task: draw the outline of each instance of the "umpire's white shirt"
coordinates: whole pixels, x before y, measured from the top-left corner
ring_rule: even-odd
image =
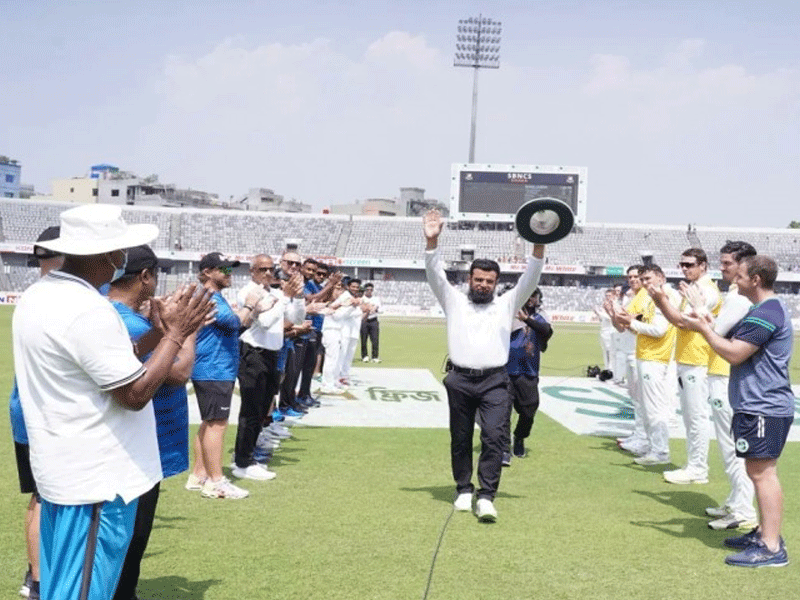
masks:
[[[448,351],[450,359],[455,365],[466,368],[483,369],[504,366],[508,360],[512,320],[536,288],[543,268],[543,260],[531,256],[516,286],[488,304],[478,305],[471,302],[466,295],[456,289],[447,281],[441,254],[438,249],[425,252],[425,260],[427,279],[446,316]]]
[[[162,477],[153,409],[150,403],[139,411],[126,409],[113,399],[110,391],[132,382],[144,373],[144,367],[134,354],[131,341],[123,321],[107,299],[85,280],[55,270],[31,286],[23,295],[15,310],[12,321],[15,368],[25,420],[29,435],[31,464],[38,491],[45,500],[60,505],[79,505],[113,500],[118,494],[127,503],[151,489]]]

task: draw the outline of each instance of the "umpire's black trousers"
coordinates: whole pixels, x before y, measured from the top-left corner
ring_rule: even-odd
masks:
[[[473,493],[472,472],[473,436],[476,414],[480,415],[481,433],[481,449],[478,465],[478,498],[494,499],[499,485],[503,452],[507,450],[508,425],[510,416],[511,404],[509,392],[509,375],[503,370],[477,378],[450,370],[443,381],[447,392],[450,416],[451,450],[452,470],[458,493]]]

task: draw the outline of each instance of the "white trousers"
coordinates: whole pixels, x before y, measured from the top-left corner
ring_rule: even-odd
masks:
[[[338,382],[339,377],[340,359],[342,352],[342,338],[340,329],[326,329],[323,334],[322,340],[325,351],[325,356],[322,375],[322,386],[329,389],[334,387]]]
[[[627,370],[627,361],[629,354],[622,350],[616,349],[613,355],[613,365],[612,369],[614,381],[620,381],[625,378]]]
[[[634,354],[627,354],[625,362],[625,375],[628,392],[632,402],[634,414],[634,425],[633,436],[635,440],[647,441],[648,437],[646,427],[646,422],[644,416],[644,408],[642,404],[642,399],[637,360]]]
[[[353,338],[347,337],[342,340],[342,353],[340,357],[339,376],[344,379],[349,379],[351,366],[359,340],[358,338]]]
[[[707,367],[681,364],[679,363],[677,369],[679,384],[681,407],[686,434],[687,456],[686,469],[699,476],[708,476],[708,450],[710,438]]]
[[[712,418],[725,472],[729,480],[731,487],[730,493],[724,504],[730,507],[736,514],[753,521],[757,520],[754,506],[754,490],[752,482],[746,473],[744,459],[737,457],[735,451],[735,443],[732,436],[731,427],[733,412],[729,402],[728,391],[728,377],[717,375],[708,375],[708,384]]]
[[[611,331],[601,332],[600,335],[600,343],[603,359],[603,368],[606,370],[614,370],[614,346]]]
[[[669,422],[672,412],[672,403],[666,392],[666,380],[668,365],[657,361],[638,360],[639,381],[645,425],[650,445],[650,453],[669,456]]]

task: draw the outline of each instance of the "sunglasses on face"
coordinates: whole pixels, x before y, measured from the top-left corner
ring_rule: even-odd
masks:
[[[699,263],[693,262],[680,262],[678,267],[685,268],[693,268],[699,266]]]
[[[260,273],[274,272],[274,266],[270,267],[261,267],[257,268],[257,271],[262,272]]]
[[[301,262],[297,261],[292,261],[283,259],[283,260],[287,265],[292,266],[300,267],[301,266]]]
[[[323,271],[317,271],[315,274],[318,276],[326,276],[327,274],[327,272]]]

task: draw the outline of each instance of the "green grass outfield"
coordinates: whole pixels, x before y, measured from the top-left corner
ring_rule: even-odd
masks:
[[[183,489],[183,475],[164,481],[155,527],[143,566],[139,591],[142,598],[209,600],[223,599],[398,600],[423,598],[438,538],[450,513],[454,489],[450,473],[447,431],[427,429],[295,428],[295,438],[283,444],[273,463],[279,477],[272,482],[244,482],[252,496],[242,501],[210,501]],[[428,596],[429,600],[628,599],[669,599],[792,598],[800,587],[800,455],[797,444],[789,444],[781,460],[781,475],[786,496],[784,535],[793,564],[784,569],[740,570],[723,565],[725,533],[708,530],[702,510],[723,500],[727,491],[716,445],[711,446],[711,483],[700,486],[670,486],[656,473],[639,468],[608,439],[577,436],[540,413],[530,440],[530,455],[504,471],[497,502],[499,521],[493,525],[479,524],[471,514],[456,513],[449,522],[437,558]],[[8,418],[0,419],[0,523],[0,598],[14,599],[26,566],[22,518],[27,499],[19,493]],[[442,322],[382,319],[382,367],[424,367],[439,375],[445,346]],[[543,362],[545,375],[580,375],[586,365],[600,362],[595,327],[559,325]],[[0,306],[0,390],[6,395],[11,385],[10,308]],[[675,463],[686,457],[683,440],[672,443]],[[800,366],[796,355],[793,362],[794,382],[800,381]],[[228,430],[226,447],[233,447],[234,428]]]

